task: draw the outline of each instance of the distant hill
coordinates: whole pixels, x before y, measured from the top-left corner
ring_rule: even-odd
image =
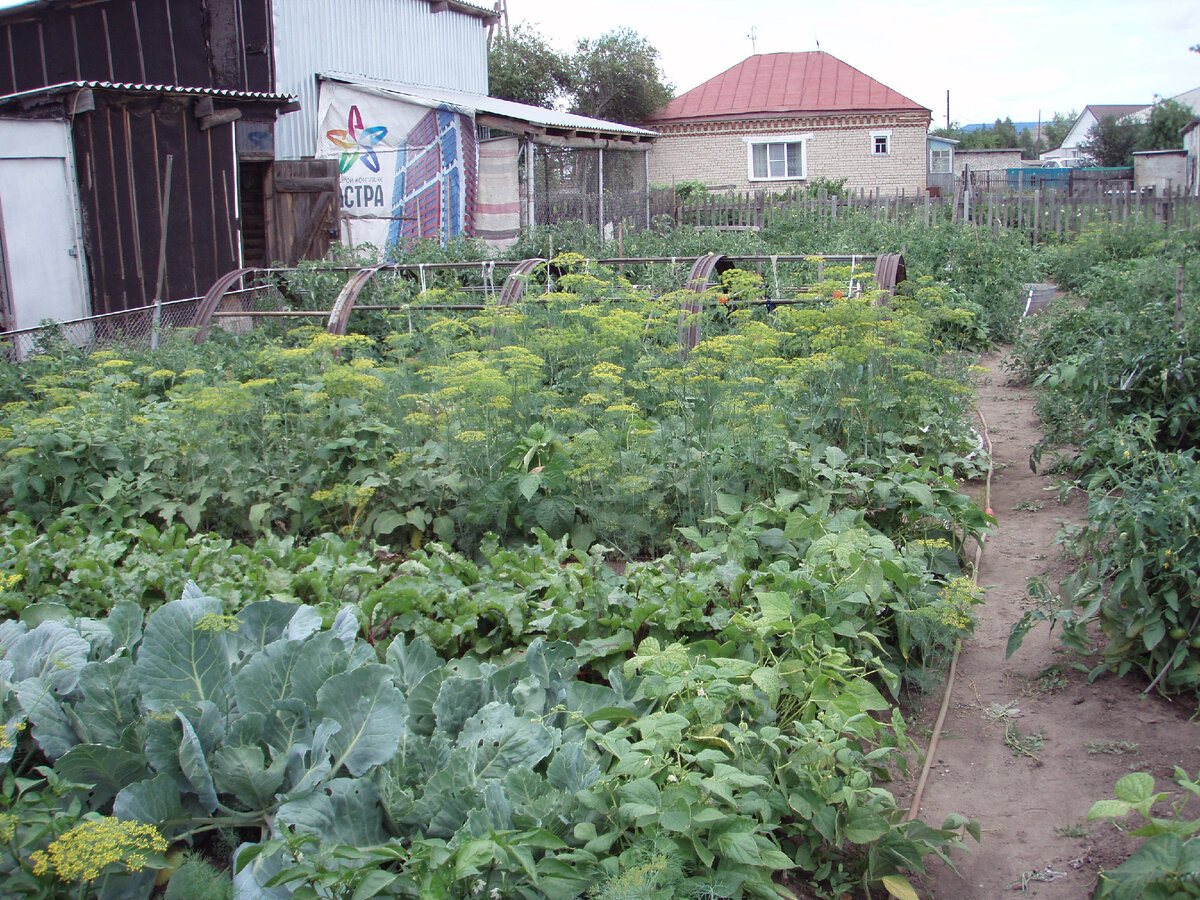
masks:
[[[988,123],[979,123],[969,124],[961,126],[961,130],[965,132],[971,132],[986,128],[990,128],[994,127],[995,121]],[[1018,133],[1025,131],[1036,131],[1039,123],[1035,122],[1017,122],[1013,123]]]

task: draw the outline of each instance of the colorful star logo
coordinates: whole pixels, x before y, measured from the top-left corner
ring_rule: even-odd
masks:
[[[350,110],[346,129],[328,130],[326,135],[329,140],[344,151],[339,158],[339,173],[344,174],[360,159],[369,170],[375,173],[380,172],[380,163],[374,148],[380,143],[387,134],[388,130],[385,126],[375,126],[364,128],[361,114],[357,105],[353,105]]]

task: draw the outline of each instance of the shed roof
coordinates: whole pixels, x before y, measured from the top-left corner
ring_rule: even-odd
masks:
[[[74,81],[50,85],[16,93],[0,96],[0,106],[6,105],[35,103],[38,99],[62,95],[81,90],[97,90],[128,94],[207,96],[227,100],[232,102],[261,103],[279,106],[287,106],[296,102],[296,98],[286,94],[172,85],[156,85],[99,81]]]
[[[647,119],[647,125],[677,121],[817,113],[895,111],[931,111],[830,54],[822,51],[785,53],[756,54],[676,98]]]
[[[321,73],[318,78],[351,84],[419,102],[445,104],[494,117],[496,126],[528,124],[535,131],[561,135],[582,135],[631,141],[650,141],[658,136],[656,132],[630,125],[539,107],[465,91],[388,81],[343,73]]]

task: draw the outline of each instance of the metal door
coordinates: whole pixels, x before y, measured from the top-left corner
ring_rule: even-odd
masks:
[[[67,123],[61,120],[0,120],[0,252],[4,279],[0,281],[5,329],[33,328],[46,318],[64,322],[89,315],[76,184]]]

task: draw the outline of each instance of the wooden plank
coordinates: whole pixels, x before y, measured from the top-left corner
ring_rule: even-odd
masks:
[[[319,193],[336,189],[339,181],[336,176],[305,177],[301,176],[277,176],[274,181],[276,190],[288,193]]]
[[[231,0],[210,0],[207,4],[207,28],[214,86],[234,90],[243,90],[246,83],[238,6]]]

